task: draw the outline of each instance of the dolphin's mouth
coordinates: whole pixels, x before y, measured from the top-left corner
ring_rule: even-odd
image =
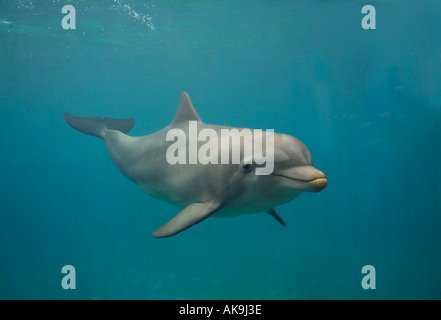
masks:
[[[312,188],[311,192],[318,192],[322,190],[327,186],[328,182],[327,178],[325,177],[323,178],[318,178],[307,182]]]
[[[303,191],[318,192],[322,190],[327,186],[328,182],[326,175],[321,171],[316,169],[311,166],[300,166],[302,167],[297,167],[281,170],[277,172],[272,173],[273,176],[277,176],[291,180],[297,182],[298,186],[295,187]]]

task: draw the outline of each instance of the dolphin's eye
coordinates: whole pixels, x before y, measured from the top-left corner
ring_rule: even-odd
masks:
[[[253,167],[252,166],[251,164],[245,164],[241,167],[247,172],[251,171]]]

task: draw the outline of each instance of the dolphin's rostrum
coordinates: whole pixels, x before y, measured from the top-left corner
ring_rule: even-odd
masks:
[[[227,217],[250,213],[266,212],[273,216],[278,222],[285,226],[285,222],[274,209],[275,206],[292,201],[303,191],[318,192],[327,186],[327,178],[322,172],[312,167],[312,158],[307,148],[300,140],[285,134],[274,134],[274,169],[270,175],[257,175],[252,173],[258,165],[251,159],[243,159],[243,152],[240,164],[171,164],[166,161],[166,151],[173,142],[166,139],[167,131],[176,128],[188,133],[190,121],[197,121],[197,130],[210,129],[220,133],[222,129],[230,127],[206,124],[202,122],[187,93],[183,92],[180,96],[179,108],[172,123],[160,131],[141,137],[132,137],[125,134],[134,126],[134,118],[119,120],[119,119],[92,117],[77,117],[64,113],[64,118],[67,123],[78,131],[101,138],[104,142],[111,158],[120,171],[148,194],[183,208],[181,212],[162,227],[153,232],[153,237],[166,237],[174,235],[196,224],[209,217]]]

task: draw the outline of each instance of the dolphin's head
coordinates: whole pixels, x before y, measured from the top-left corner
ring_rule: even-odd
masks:
[[[313,167],[313,163],[311,155],[309,151],[303,143],[298,138],[283,134],[274,134],[274,166],[272,172],[266,175],[256,175],[255,171],[257,167],[266,165],[257,165],[254,161],[251,165],[244,161],[237,169],[240,172],[242,185],[246,185],[243,196],[249,199],[253,199],[253,207],[264,209],[268,209],[274,206],[289,202],[298,196],[302,192],[318,192],[324,189],[327,185],[327,179],[324,173]]]
[[[271,174],[272,178],[278,181],[285,188],[300,191],[318,192],[324,189],[327,185],[327,179],[324,173],[313,167],[313,161],[310,152],[302,142],[296,138],[285,134],[276,134],[274,141],[274,168]]]

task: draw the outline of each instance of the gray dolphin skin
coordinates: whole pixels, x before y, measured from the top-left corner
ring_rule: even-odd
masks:
[[[304,144],[296,138],[289,135],[274,133],[274,167],[271,174],[261,175],[253,174],[258,165],[251,159],[246,160],[242,151],[240,163],[224,164],[220,162],[203,164],[180,163],[172,164],[166,160],[167,149],[175,142],[166,140],[167,134],[171,129],[179,129],[188,134],[191,122],[196,123],[198,132],[205,129],[213,130],[221,135],[221,129],[233,129],[230,127],[206,124],[202,122],[187,93],[183,92],[180,96],[178,111],[172,123],[160,131],[142,137],[133,137],[126,135],[134,126],[134,118],[118,119],[94,117],[78,117],[63,113],[64,119],[70,126],[79,131],[102,139],[112,160],[123,175],[135,183],[149,195],[176,205],[183,209],[175,217],[154,232],[153,236],[158,238],[172,236],[210,217],[230,217],[245,214],[263,212],[270,214],[282,225],[287,225],[273,207],[292,201],[303,192],[319,192],[327,186],[326,175],[313,167],[310,153]],[[243,149],[242,141],[239,148]],[[198,140],[198,146],[203,144]]]

